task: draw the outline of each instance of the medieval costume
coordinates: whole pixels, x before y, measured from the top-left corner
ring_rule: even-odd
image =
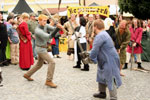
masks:
[[[142,39],[141,43],[143,50],[143,54],[142,52],[141,57],[142,61],[145,61],[150,62],[150,48],[149,50],[150,44],[150,30],[148,29],[144,30],[146,31],[143,30]]]
[[[28,69],[32,66],[30,65],[33,65],[34,61],[33,56],[32,46],[31,41],[31,34],[28,29],[28,26],[26,22],[22,22],[18,27],[19,30],[21,35],[19,35],[25,38],[23,39],[24,38],[20,38],[20,48],[19,61],[19,65],[21,69]]]
[[[65,29],[66,29],[67,32],[67,36],[68,36],[68,51],[67,52],[68,55],[74,54],[74,41],[71,38],[73,33],[73,29],[72,29],[71,24],[72,24],[73,28],[75,29],[78,25],[76,21],[72,22],[70,19],[68,22],[65,23],[64,26]],[[70,24],[70,23],[72,23]],[[69,22],[70,21],[70,22]]]
[[[78,43],[77,44],[77,39],[75,38],[78,38],[80,40],[78,41],[81,45],[84,51],[88,50],[86,48],[87,45],[86,44],[87,42],[85,37],[86,35],[85,27],[83,26],[78,26],[80,27],[76,27],[79,28],[77,32],[72,36],[72,39],[75,40],[75,45],[74,46],[75,52],[75,56],[76,66],[73,66],[73,68],[81,68],[81,60],[82,62],[81,58],[82,59],[79,54],[80,52],[81,54],[81,51]],[[80,70],[85,71],[89,71],[89,65],[87,64],[82,63],[84,64],[84,68]],[[76,33],[76,37],[75,35]]]
[[[141,27],[137,28],[135,28],[135,29],[131,27],[129,30],[130,30],[131,34],[130,42],[131,44],[136,43],[136,46],[134,48],[133,54],[136,54],[137,58],[137,60],[138,68],[143,69],[141,65],[141,54],[143,51],[141,43],[142,36],[143,30]],[[126,52],[127,56],[126,61],[124,68],[125,70],[127,68],[127,64],[129,63],[131,57],[132,60],[131,56],[132,50],[132,45],[128,45],[127,48],[127,54]]]
[[[116,35],[119,47],[118,49],[120,49],[120,54],[119,52],[120,60],[120,64],[123,65],[125,64],[126,60],[126,48],[130,40],[130,34],[129,29],[126,29],[123,34],[120,34],[119,29],[118,27],[116,30]]]
[[[96,36],[93,43],[93,47],[91,51],[90,56],[91,60],[95,63],[98,63],[97,77],[97,81],[99,84],[99,92],[101,93],[97,95],[103,95],[103,98],[106,98],[106,86],[108,87],[110,94],[110,99],[113,100],[117,100],[117,89],[122,83],[120,75],[120,62],[118,54],[115,48],[112,40],[108,33],[105,31],[100,31]],[[94,97],[98,96],[96,95],[98,94],[94,94]],[[101,97],[102,99],[102,96]]]
[[[89,21],[88,23],[87,21],[86,28],[86,34],[87,42],[88,44],[87,45],[89,51],[92,47],[92,43],[94,42],[91,42],[95,39],[94,38],[92,35],[94,32],[93,25],[94,27],[94,21]]]

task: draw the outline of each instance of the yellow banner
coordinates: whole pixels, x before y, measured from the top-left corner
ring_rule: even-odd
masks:
[[[104,16],[109,17],[109,7],[107,6],[97,6],[95,7],[68,7],[67,12],[68,17],[71,17],[69,16],[73,13],[74,14],[78,14],[79,10],[81,11],[80,14],[99,14]]]
[[[67,44],[68,39],[66,38],[59,38],[59,51],[62,52],[67,52],[68,48],[68,42]]]

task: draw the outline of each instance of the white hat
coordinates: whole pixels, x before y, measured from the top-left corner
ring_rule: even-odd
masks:
[[[110,27],[111,25],[112,27],[114,22],[111,18],[107,18],[104,20],[105,30],[108,30]]]

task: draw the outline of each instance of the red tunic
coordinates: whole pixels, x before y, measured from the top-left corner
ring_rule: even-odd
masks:
[[[32,64],[33,66],[34,61],[33,57],[33,53],[31,41],[31,34],[28,29],[28,26],[26,22],[22,22],[19,26],[20,27],[18,27],[21,33],[22,35],[23,33],[23,36],[27,38],[27,42],[25,44],[20,38],[20,47],[19,62],[20,68],[25,69],[27,69],[31,67]]]
[[[133,41],[135,41],[136,42],[138,46],[137,45],[134,49],[134,54],[141,54],[143,51],[141,44],[141,42],[143,30],[142,28],[137,28],[134,32],[134,28],[130,28],[131,36],[130,40]],[[127,47],[127,52],[132,53],[132,47],[128,46]]]

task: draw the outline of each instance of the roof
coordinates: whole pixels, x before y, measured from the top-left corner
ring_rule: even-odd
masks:
[[[29,6],[25,0],[19,0],[19,1],[16,6],[13,10],[12,12],[14,12],[16,14],[22,14],[24,12],[29,13],[33,12],[31,8]]]
[[[47,8],[50,13],[53,14],[54,14],[65,11],[68,9],[66,8],[60,8],[58,11],[58,8]],[[47,13],[45,9],[41,12],[44,13],[46,14]]]
[[[90,6],[100,6],[100,5],[94,2],[89,5]]]

